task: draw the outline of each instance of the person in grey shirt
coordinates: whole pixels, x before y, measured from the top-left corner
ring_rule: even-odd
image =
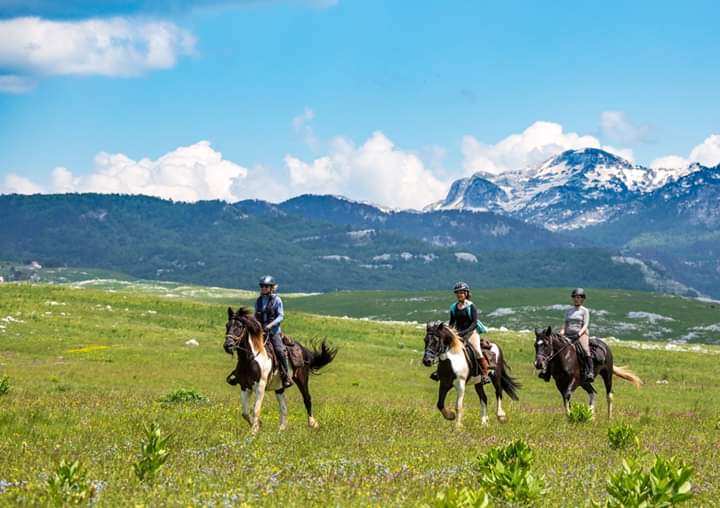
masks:
[[[569,308],[565,313],[564,324],[559,333],[568,337],[574,342],[579,342],[584,353],[583,358],[579,358],[582,366],[584,380],[588,382],[592,382],[594,378],[594,372],[592,359],[589,342],[589,324],[590,320],[589,311],[583,304],[586,298],[586,294],[583,288],[576,288],[572,292],[573,307]]]

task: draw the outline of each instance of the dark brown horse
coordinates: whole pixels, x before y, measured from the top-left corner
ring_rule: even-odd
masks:
[[[547,381],[552,377],[563,398],[564,407],[567,413],[570,409],[570,399],[573,392],[580,385],[589,395],[589,408],[594,412],[596,392],[591,382],[584,382],[581,373],[581,369],[575,345],[568,338],[552,332],[551,326],[546,329],[535,329],[535,367],[540,371],[540,376]],[[593,355],[594,375],[602,377],[605,386],[608,406],[608,419],[612,418],[613,402],[612,383],[614,375],[628,381],[638,389],[642,383],[639,377],[627,369],[614,366],[612,353],[606,343],[597,339],[591,339],[590,344]]]
[[[439,391],[437,405],[443,416],[449,420],[455,420],[457,428],[462,425],[463,402],[466,385],[473,385],[480,399],[482,411],[481,424],[485,426],[488,422],[487,407],[487,398],[481,380],[479,367],[474,367],[469,363],[465,353],[465,346],[455,330],[443,322],[439,321],[431,321],[426,325],[425,347],[423,359],[423,364],[429,367],[438,361]],[[498,420],[502,422],[506,420],[506,416],[502,406],[502,392],[504,391],[514,400],[518,400],[517,391],[520,387],[519,383],[508,374],[509,366],[505,361],[503,354],[498,345],[491,343],[491,348],[496,358],[496,368],[491,374],[491,380],[495,390],[497,407],[496,414]],[[445,399],[449,390],[454,387],[457,392],[455,412],[445,408]]]
[[[237,352],[238,359],[235,371],[235,382],[241,386],[242,416],[250,424],[253,434],[259,429],[261,407],[266,389],[274,390],[280,407],[280,429],[285,430],[287,415],[287,408],[283,388],[275,358],[266,347],[262,326],[248,309],[240,308],[236,313],[229,307],[224,349],[229,355]],[[317,428],[318,424],[312,414],[312,402],[308,386],[310,373],[315,373],[334,359],[338,350],[329,347],[324,340],[318,349],[309,349],[296,342],[287,347],[296,350],[290,352],[290,356],[298,360],[293,362],[294,369],[292,377],[302,396],[308,416],[308,426]],[[248,406],[251,389],[256,395],[253,411],[251,416]]]

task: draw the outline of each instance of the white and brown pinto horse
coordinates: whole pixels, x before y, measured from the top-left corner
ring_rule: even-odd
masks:
[[[465,351],[466,346],[453,328],[440,321],[431,321],[426,325],[425,347],[423,359],[423,364],[428,367],[438,362],[439,390],[437,407],[447,420],[455,420],[456,427],[462,427],[463,403],[466,386],[473,385],[480,399],[482,411],[481,418],[482,425],[488,425],[487,397],[481,382],[481,376],[478,368],[472,368],[468,361]],[[520,387],[519,383],[508,374],[509,366],[504,360],[503,353],[497,344],[491,343],[491,349],[496,359],[496,368],[490,375],[496,396],[496,415],[499,421],[506,422],[506,415],[502,407],[502,392],[505,391],[511,399],[518,400],[517,392]],[[445,401],[448,391],[453,388],[457,391],[455,412],[445,408]]]
[[[266,347],[262,326],[249,310],[241,308],[236,312],[228,307],[228,320],[226,327],[224,350],[229,354],[237,353],[237,364],[234,372],[237,384],[241,386],[242,416],[250,425],[253,433],[258,431],[260,423],[260,414],[264,395],[267,390],[275,391],[280,411],[280,430],[285,430],[287,419],[287,409],[282,382],[277,364]],[[334,359],[337,350],[329,347],[324,340],[318,349],[307,349],[296,341],[292,347],[301,348],[303,361],[301,366],[295,366],[292,374],[292,378],[302,395],[308,417],[308,425],[314,428],[319,425],[312,414],[312,402],[308,387],[309,373],[315,373]],[[249,412],[249,402],[252,391],[256,395],[252,413]]]

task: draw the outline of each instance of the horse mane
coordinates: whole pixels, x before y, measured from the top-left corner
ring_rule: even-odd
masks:
[[[446,327],[449,333],[450,340],[448,344],[451,351],[456,352],[461,352],[463,347],[463,343],[459,336],[454,328],[450,327]]]
[[[265,350],[264,343],[263,330],[261,325],[252,312],[244,307],[242,307],[234,314],[233,319],[240,321],[247,331],[252,342],[253,347],[257,353],[264,352]]]

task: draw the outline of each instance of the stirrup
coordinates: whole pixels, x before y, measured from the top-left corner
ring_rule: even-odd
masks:
[[[481,375],[481,384],[490,384],[492,381],[489,374]]]

